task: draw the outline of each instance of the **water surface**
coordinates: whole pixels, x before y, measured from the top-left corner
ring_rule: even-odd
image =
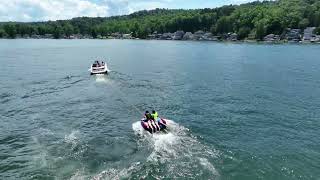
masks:
[[[0,179],[164,179],[210,179],[233,180],[279,179],[283,180],[306,179],[319,179],[320,175],[320,107],[320,63],[319,58],[320,46],[312,45],[276,45],[167,41],[93,40],[0,40]],[[151,135],[143,131],[138,123],[145,109],[156,109],[162,117],[169,119],[170,130],[168,134]],[[90,76],[88,71],[91,61],[101,57],[106,58],[112,72],[107,76]]]

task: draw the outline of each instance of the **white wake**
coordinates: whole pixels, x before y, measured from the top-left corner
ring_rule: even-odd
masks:
[[[211,160],[217,158],[218,152],[209,148],[198,141],[197,138],[192,135],[188,129],[171,120],[167,120],[168,126],[168,133],[159,133],[151,134],[143,129],[139,121],[132,124],[132,128],[138,139],[137,143],[144,147],[147,143],[147,148],[151,148],[151,153],[147,155],[145,161],[131,164],[127,169],[108,169],[96,175],[93,179],[119,179],[126,178],[130,179],[133,175],[143,179],[145,178],[152,177],[159,179],[167,178],[172,179],[190,178],[195,179],[217,179],[219,175]]]

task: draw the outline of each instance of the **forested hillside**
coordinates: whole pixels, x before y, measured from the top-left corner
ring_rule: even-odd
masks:
[[[37,34],[38,35],[53,34],[55,38],[59,38],[64,35],[68,37],[73,34],[89,35],[95,38],[99,35],[104,36],[117,32],[122,33],[132,33],[133,37],[146,38],[148,34],[157,31],[158,33],[173,32],[180,30],[187,32],[193,32],[200,30],[211,32],[215,35],[220,35],[231,32],[237,33],[239,39],[243,39],[249,36],[257,39],[261,39],[267,34],[271,33],[280,35],[284,32],[286,28],[296,28],[303,29],[309,26],[318,27],[315,32],[320,33],[320,0],[281,0],[275,1],[254,2],[240,5],[230,5],[212,9],[208,8],[204,9],[188,10],[178,10],[158,9],[147,11],[140,11],[129,15],[121,16],[92,18],[84,17],[74,18],[70,20],[63,20],[43,22],[32,22],[28,23],[10,22],[0,23],[0,37],[4,37],[15,38],[18,33],[21,36]]]

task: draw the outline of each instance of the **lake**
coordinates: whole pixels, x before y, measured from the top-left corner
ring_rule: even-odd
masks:
[[[320,46],[284,44],[280,45],[233,43],[170,41],[114,40],[21,40],[0,40],[0,179],[208,179],[231,180],[289,180],[302,179],[311,180],[320,178],[320,70]],[[160,116],[170,120],[168,133],[149,134],[142,129],[139,122],[145,110],[157,110]],[[90,76],[88,70],[93,60],[104,60],[112,71],[109,75]]]

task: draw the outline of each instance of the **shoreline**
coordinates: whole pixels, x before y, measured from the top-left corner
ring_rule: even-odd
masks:
[[[291,44],[309,44],[320,45],[320,42],[300,41],[300,42],[280,41],[269,42],[269,41],[246,40],[239,40],[235,41],[225,40],[173,40],[153,39],[129,39],[109,38],[105,39],[95,38],[71,38],[73,39],[67,38],[61,38],[57,39],[51,38],[0,38],[0,40],[71,40],[99,40],[103,41],[114,40],[125,40],[144,41],[167,41],[186,42],[206,42],[225,43],[230,43],[239,44],[243,43],[254,44],[268,44],[272,45]]]

